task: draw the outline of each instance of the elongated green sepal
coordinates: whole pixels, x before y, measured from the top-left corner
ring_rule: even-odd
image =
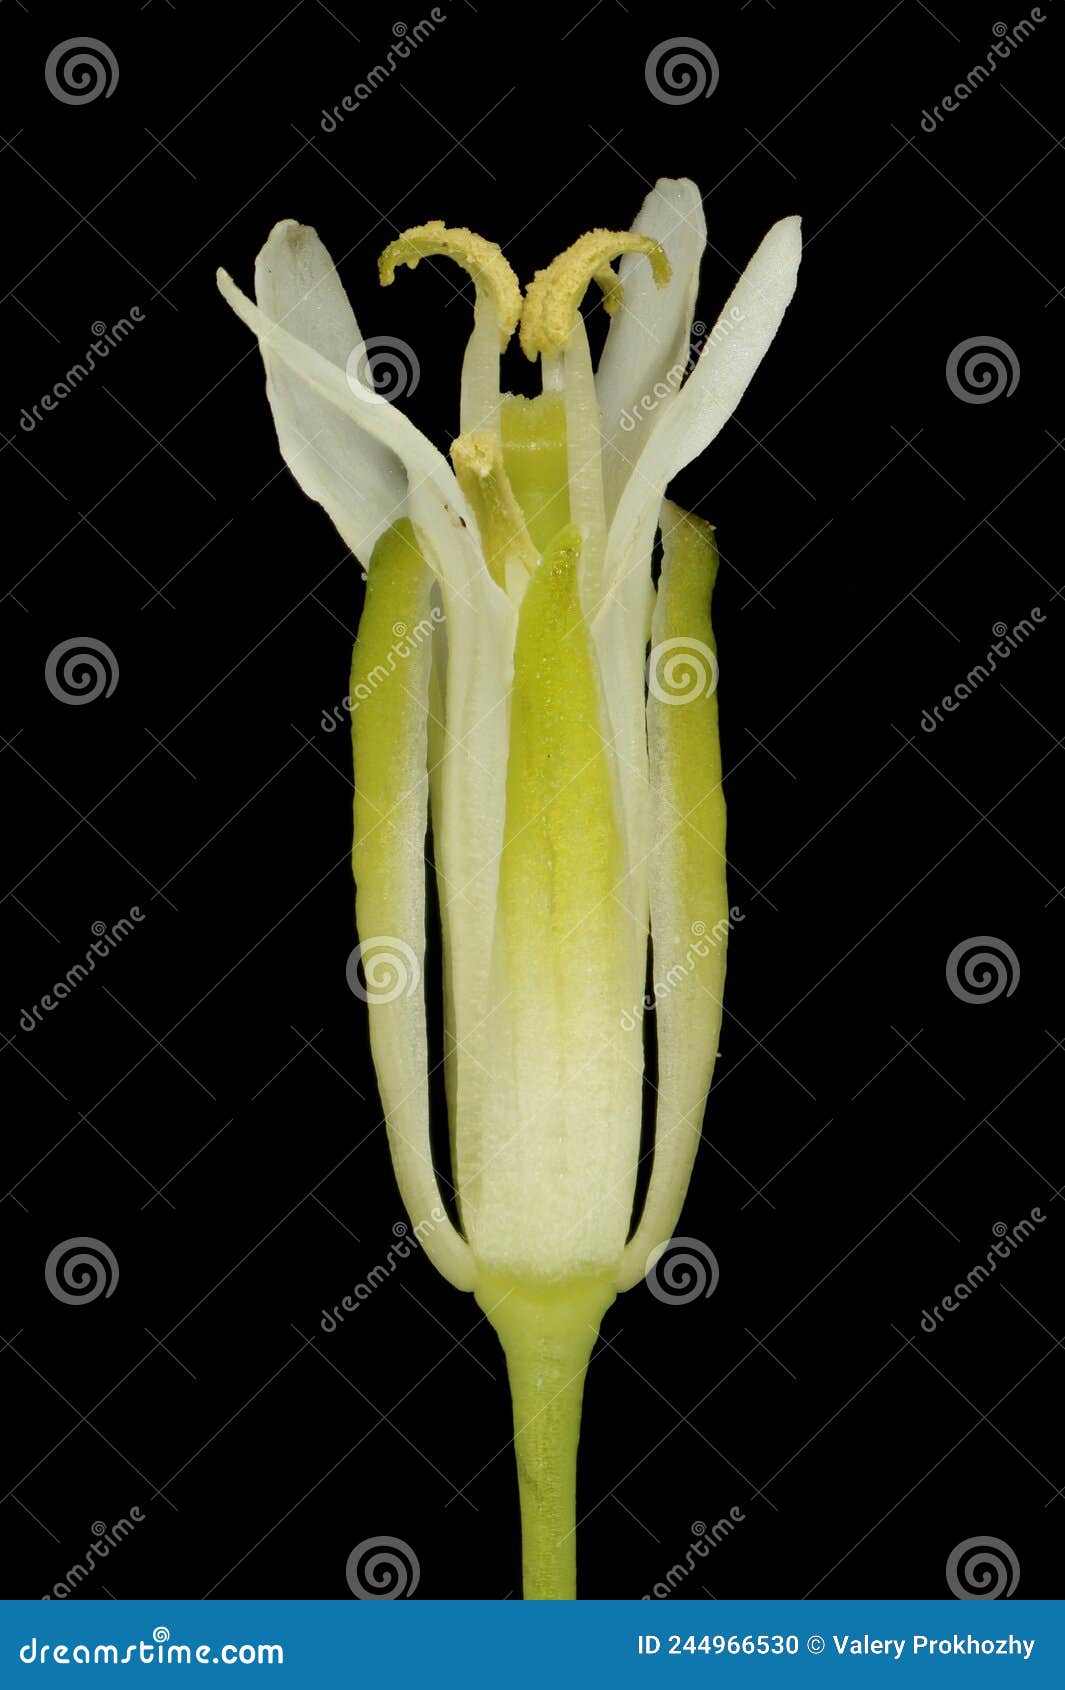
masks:
[[[424,982],[428,708],[434,623],[430,596],[432,580],[410,521],[402,520],[380,536],[370,559],[365,603],[353,657],[350,694],[355,775],[353,868],[357,887],[356,908],[363,979],[353,973],[353,984],[368,1005],[372,1049],[399,1190],[424,1249],[441,1273],[461,1289],[473,1289],[474,1269],[471,1251],[446,1217],[432,1163],[429,1130],[428,1059]]]
[[[661,520],[664,552],[649,658],[647,720],[650,767],[652,847],[648,866],[658,1051],[658,1090],[652,1175],[640,1223],[625,1252],[617,1282],[620,1290],[629,1288],[646,1273],[649,1253],[671,1237],[682,1207],[695,1155],[719,1040],[729,915],[725,875],[725,816],[718,731],[717,658],[709,605],[718,561],[711,525],[664,501]]]

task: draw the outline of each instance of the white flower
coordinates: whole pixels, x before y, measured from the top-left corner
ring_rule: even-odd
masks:
[[[729,418],[776,332],[795,285],[800,253],[799,219],[777,222],[762,242],[700,350],[691,347],[692,321],[706,226],[694,184],[665,180],[647,197],[630,235],[593,230],[537,275],[524,296],[500,249],[467,231],[426,224],[393,242],[381,259],[381,280],[437,254],[456,260],[475,280],[475,323],[462,370],[459,435],[447,461],[401,412],[365,385],[360,331],[329,257],[313,230],[288,221],[275,227],[256,264],[256,306],[220,271],[221,292],[259,338],[282,452],[304,490],[323,505],[369,575],[352,676],[357,920],[364,951],[387,935],[412,963],[409,991],[367,991],[374,1056],[400,1191],[429,1256],[457,1287],[474,1292],[500,1333],[511,1369],[525,1528],[526,1594],[572,1594],[572,1474],[583,1372],[604,1308],[644,1275],[649,1255],[673,1233],[691,1172],[720,1029],[727,905],[710,593],[717,560],[710,526],[664,501],[668,481],[706,447]],[[430,1151],[425,989],[426,840],[431,825],[443,934],[446,1066],[454,1177],[462,1232],[445,1220]],[[649,934],[657,982],[657,1121],[649,1191],[630,1239],[642,1116],[644,996]],[[500,354],[520,322],[521,350],[541,364],[543,394],[530,400],[499,393]],[[613,319],[594,373],[579,304],[593,278]],[[659,528],[665,549],[657,592],[650,564]],[[435,631],[394,649],[398,626]]]

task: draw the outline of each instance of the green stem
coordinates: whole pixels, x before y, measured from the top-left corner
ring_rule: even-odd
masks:
[[[508,1369],[513,1407],[523,1546],[523,1594],[526,1599],[573,1599],[576,1595],[576,1465],[584,1379],[602,1316],[616,1295],[612,1282],[588,1278],[557,1285],[542,1285],[483,1274],[477,1285],[476,1298],[500,1337]]]

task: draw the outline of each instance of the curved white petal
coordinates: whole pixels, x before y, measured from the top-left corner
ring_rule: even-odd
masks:
[[[625,854],[624,875],[615,896],[630,913],[635,937],[644,951],[648,924],[647,851],[648,769],[644,669],[654,598],[650,567],[659,511],[653,508],[644,513],[630,537],[618,586],[603,603],[590,628],[599,666],[608,733],[617,777]],[[639,1002],[631,1009],[637,1020],[643,1019]]]
[[[507,596],[490,577],[481,552],[475,522],[447,461],[400,411],[349,381],[343,368],[275,322],[242,294],[225,271],[219,271],[218,284],[225,298],[277,362],[320,403],[328,405],[400,459],[408,477],[406,508],[427,561],[438,577],[447,626],[444,728],[433,783],[433,826],[448,974],[454,1005],[454,1086],[457,1116],[478,1108],[487,1073],[483,1058],[488,1037],[489,972],[503,827],[509,715],[516,614]]]
[[[267,375],[267,392],[284,458],[303,490],[326,510],[341,534],[365,568],[377,536],[403,513],[407,479],[400,459],[320,396],[263,344],[261,348]],[[290,220],[276,224],[255,263],[256,300],[265,315],[343,370],[350,354],[362,341],[358,325],[329,254],[313,229]]]
[[[701,195],[694,183],[686,179],[660,179],[645,200],[632,228],[657,240],[666,251],[673,277],[664,290],[656,287],[648,261],[638,255],[626,255],[618,268],[624,294],[621,309],[612,319],[595,379],[602,417],[605,489],[608,514],[615,509],[622,487],[662,409],[679,388],[690,357],[690,338],[702,257],[707,241]]]
[[[395,455],[405,468],[408,482],[406,512],[431,541],[430,564],[457,587],[473,595],[503,597],[486,570],[477,541],[475,526],[449,464],[439,451],[403,414],[356,381],[349,382],[345,369],[274,320],[241,292],[227,272],[218,270],[218,288],[239,317],[257,336],[266,356],[278,363],[307,396],[306,403],[324,414],[326,405],[353,425],[349,435],[353,442],[360,432]],[[404,512],[393,509],[388,519],[393,522]]]
[[[628,536],[638,527],[643,512],[659,506],[669,480],[708,446],[734,411],[776,333],[795,288],[801,253],[801,222],[797,216],[778,221],[767,233],[733,290],[704,347],[697,366],[672,403],[662,408],[622,493],[611,527],[607,550],[607,581],[616,585],[625,567]]]

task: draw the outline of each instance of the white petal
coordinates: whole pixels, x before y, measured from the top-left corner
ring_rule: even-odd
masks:
[[[625,875],[615,894],[630,913],[634,931],[645,949],[648,918],[647,853],[648,769],[644,667],[654,596],[651,575],[652,552],[658,518],[658,510],[650,509],[632,536],[618,586],[603,604],[592,625],[592,636],[598,659],[609,738],[615,762],[625,845]],[[640,992],[631,1013],[641,1019]]]
[[[328,407],[351,425],[348,437],[356,451],[360,432],[398,457],[406,471],[408,485],[406,511],[429,544],[427,562],[467,594],[505,597],[491,580],[479,551],[475,526],[447,460],[401,412],[357,384],[350,384],[345,369],[271,319],[241,292],[226,271],[218,270],[218,286],[229,304],[258,338],[266,356],[280,364],[324,420]],[[345,519],[355,525],[358,507],[350,495],[350,484],[341,482],[349,501]],[[394,522],[405,510],[393,509],[387,519]]]
[[[653,238],[664,247],[673,270],[672,280],[665,289],[656,288],[648,261],[639,255],[625,255],[618,268],[623,287],[623,304],[610,325],[596,378],[603,428],[604,478],[608,512],[613,512],[626,478],[660,412],[679,387],[689,360],[691,329],[706,232],[701,196],[690,180],[661,179],[645,200],[632,228]]]
[[[220,270],[218,283],[226,299],[279,363],[314,396],[398,456],[409,478],[407,509],[428,562],[438,576],[447,625],[446,720],[441,759],[432,781],[434,849],[437,863],[448,974],[453,995],[455,1052],[453,1068],[456,1119],[476,1108],[487,1074],[483,1047],[487,1035],[488,981],[503,825],[511,680],[516,614],[505,593],[491,579],[479,547],[476,525],[447,461],[395,407],[351,388],[342,368],[268,318]]]
[[[616,583],[626,565],[627,537],[638,528],[643,513],[660,503],[669,480],[708,446],[734,411],[776,333],[795,288],[801,252],[800,218],[791,216],[772,226],[738,281],[704,347],[697,366],[673,402],[663,408],[621,496],[608,539],[607,580]]]
[[[471,613],[469,601],[445,581],[440,584],[447,634],[443,729],[433,735],[431,781],[432,828],[444,949],[447,1074],[452,1130],[474,1131],[500,1081],[492,1076],[498,1059],[498,1035],[491,1017],[491,965],[504,828],[511,689],[517,613],[505,594],[497,590]],[[467,1195],[459,1186],[460,1211],[468,1228]]]
[[[304,491],[322,505],[365,568],[378,535],[403,513],[407,479],[400,460],[307,386],[278,356],[262,346],[268,395],[283,456]],[[289,220],[276,224],[256,261],[256,299],[265,315],[343,370],[353,349],[362,343],[358,325],[329,255],[313,229]]]

